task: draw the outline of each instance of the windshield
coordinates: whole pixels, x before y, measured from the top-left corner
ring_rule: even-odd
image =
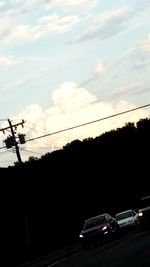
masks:
[[[104,216],[99,216],[97,217],[96,217],[86,220],[84,226],[84,230],[87,229],[97,226],[101,224],[104,224],[106,221]]]
[[[140,204],[140,208],[144,208],[150,206],[150,197],[146,197],[146,198],[141,199]]]
[[[122,220],[132,216],[131,212],[129,211],[125,211],[127,212],[120,213],[115,216],[116,219],[118,220]]]

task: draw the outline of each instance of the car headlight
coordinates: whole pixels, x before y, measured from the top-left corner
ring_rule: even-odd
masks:
[[[101,229],[104,230],[108,229],[107,228],[107,226],[105,226]]]
[[[85,237],[81,234],[78,236],[81,238]]]
[[[139,212],[138,216],[141,217],[143,216],[143,212]]]

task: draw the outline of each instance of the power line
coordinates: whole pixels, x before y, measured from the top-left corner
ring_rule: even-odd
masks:
[[[35,140],[46,137],[52,135],[67,131],[77,128],[88,125],[94,123],[104,120],[105,120],[118,116],[131,112],[141,109],[146,108],[150,106],[150,103],[142,106],[140,106],[136,108],[131,109],[121,112],[111,115],[95,120],[91,121],[81,124],[76,125],[71,127],[60,130],[50,133],[40,136],[26,140],[26,142],[32,141]]]
[[[41,153],[36,152],[29,150],[25,149],[21,149],[21,151],[32,153],[39,155],[41,155]]]
[[[15,148],[16,154],[18,159],[18,163],[21,165],[22,162],[19,149],[18,142],[17,143],[16,138],[20,138],[19,139],[21,144],[22,143],[24,142],[20,140],[20,139],[22,135],[24,139],[24,135],[19,134],[18,137],[16,137],[16,130],[19,125],[22,125],[22,128],[24,123],[25,123],[23,119],[22,122],[16,124],[12,124],[11,120],[9,118],[8,121],[9,126],[5,127],[1,129],[0,130],[1,132],[2,130],[4,134],[6,130],[9,130],[11,133],[11,135],[5,139],[6,148],[8,149],[14,146]]]
[[[0,163],[3,163],[12,162],[12,160],[2,160]]]
[[[60,148],[56,146],[42,146],[44,147],[35,146],[37,147],[33,146],[35,147],[30,146],[29,149],[35,149],[39,150],[39,149],[43,150],[47,149],[45,150],[49,149],[53,149],[53,147],[56,148]],[[23,150],[23,148],[20,149]]]
[[[6,156],[7,154],[7,157],[9,153],[13,151],[4,151],[0,153],[0,157]]]
[[[41,130],[41,127],[34,123],[31,123],[27,121],[25,122],[31,125],[32,125],[32,128],[27,126],[26,127],[31,130],[34,130],[32,129],[36,130],[35,129],[35,127],[40,129],[37,129],[37,131],[43,134],[47,134],[45,132]],[[33,125],[34,127],[33,129]]]
[[[7,121],[7,119],[0,119],[0,121]]]
[[[33,129],[35,133],[35,131],[36,131],[37,134],[44,134],[45,136],[46,132],[40,130],[35,130],[35,129],[35,127],[34,128],[32,127],[33,128],[26,126],[26,128],[32,131]],[[50,145],[45,143],[44,142],[45,146],[49,147],[48,146]],[[36,126],[36,124],[31,124],[35,126]],[[30,122],[25,121],[28,123]]]

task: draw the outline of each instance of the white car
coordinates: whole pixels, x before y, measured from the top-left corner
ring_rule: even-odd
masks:
[[[115,217],[119,225],[120,229],[124,229],[131,228],[137,228],[137,227],[139,223],[139,217],[137,213],[133,210],[126,210],[116,214]]]

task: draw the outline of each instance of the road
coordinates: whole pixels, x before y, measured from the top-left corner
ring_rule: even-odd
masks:
[[[122,236],[118,239],[102,245],[98,245],[97,247],[92,247],[85,251],[79,250],[74,254],[70,256],[45,265],[47,267],[53,267],[51,266],[58,267],[135,267],[150,267],[150,230],[142,230],[134,232],[127,233]]]

